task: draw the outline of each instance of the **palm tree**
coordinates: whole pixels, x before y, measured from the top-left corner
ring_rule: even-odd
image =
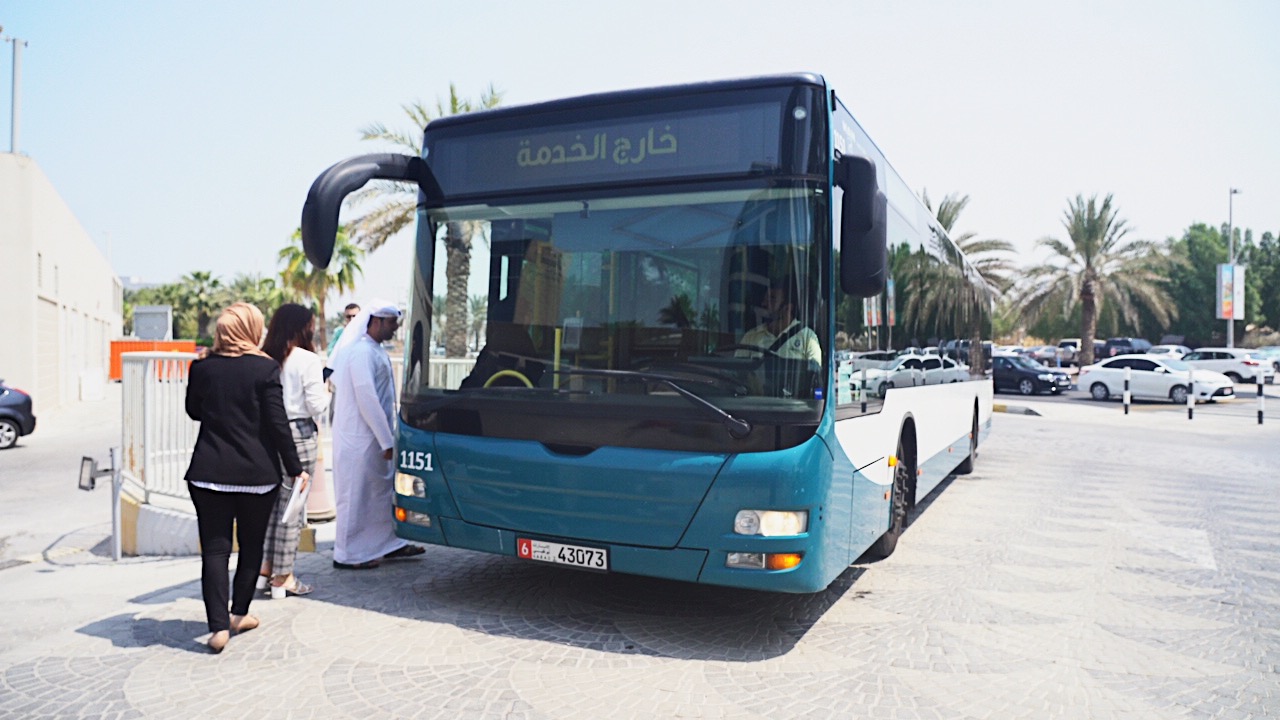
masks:
[[[445,296],[440,294],[434,294],[432,305],[432,347],[439,347],[443,346],[443,338],[442,323],[446,321],[448,312],[445,300]]]
[[[487,315],[487,306],[488,296],[484,294],[477,294],[470,297],[469,302],[470,330],[474,340],[474,346],[477,350],[482,347],[482,339],[484,335]]]
[[[363,274],[359,262],[365,252],[349,239],[348,229],[344,226],[337,228],[333,257],[326,269],[316,269],[307,259],[302,246],[300,228],[290,238],[290,243],[279,251],[278,260],[285,265],[280,275],[284,287],[315,302],[317,316],[322,320],[317,323],[318,336],[317,347],[327,347],[327,315],[325,309],[327,298],[331,292],[346,292],[355,290],[357,276]]]
[[[353,195],[354,202],[371,204],[371,208],[352,223],[353,233],[358,243],[369,251],[377,249],[392,236],[412,223],[416,216],[417,188],[386,181],[376,181]],[[421,134],[427,123],[436,118],[492,108],[500,104],[502,93],[491,84],[478,101],[459,97],[455,85],[450,82],[448,104],[438,98],[434,112],[417,102],[401,106],[417,129],[416,133],[407,134],[389,129],[381,123],[373,123],[362,130],[362,139],[387,142],[418,157],[422,155]],[[484,233],[487,224],[475,221],[455,221],[446,224],[444,240],[446,256],[446,296],[449,307],[466,309],[468,300],[467,283],[469,275],[472,241],[475,235]],[[466,355],[468,330],[465,313],[454,313],[455,317],[445,317],[444,335],[446,355],[450,357],[462,357]]]
[[[295,301],[297,292],[290,288],[278,285],[275,279],[255,274],[241,274],[236,276],[224,291],[225,304],[236,302],[245,302],[257,306],[268,320],[281,305]]]
[[[935,218],[960,254],[953,257],[947,244],[940,242],[933,253],[921,248],[901,260],[906,300],[904,304],[904,324],[915,326],[917,332],[963,336],[970,340],[970,365],[979,371],[985,362],[980,354],[982,329],[989,325],[995,298],[1008,286],[1012,263],[1000,254],[1014,251],[1010,242],[997,239],[981,239],[972,231],[957,236],[951,234],[960,215],[969,202],[969,197],[951,193],[944,197],[935,212]],[[923,204],[933,212],[933,206],[925,189],[922,193]]]
[[[1124,319],[1136,328],[1140,325],[1138,305],[1145,307],[1162,326],[1177,316],[1176,305],[1161,284],[1179,260],[1161,250],[1157,243],[1144,240],[1124,241],[1129,229],[1125,220],[1118,218],[1112,195],[1108,194],[1099,205],[1096,194],[1087,200],[1080,194],[1070,201],[1063,218],[1069,241],[1065,242],[1051,237],[1042,238],[1036,245],[1050,250],[1052,254],[1046,262],[1027,270],[1025,288],[1017,297],[1024,321],[1033,324],[1043,313],[1053,310],[1069,316],[1078,301],[1081,312],[1081,330],[1080,365],[1093,363],[1093,345],[1100,313],[1107,304],[1114,305]]]
[[[1002,290],[1007,289],[1010,283],[1010,274],[1014,269],[1012,261],[1006,257],[1002,257],[996,253],[1012,253],[1014,249],[1013,245],[1007,241],[998,239],[978,239],[975,232],[967,232],[957,236],[951,234],[958,217],[970,200],[969,195],[959,196],[955,193],[946,195],[936,210],[935,216],[938,222],[969,261],[971,265],[990,286]],[[923,193],[923,201],[927,209],[933,210],[926,189]]]
[[[194,271],[182,277],[180,282],[183,303],[196,317],[196,330],[197,338],[209,338],[209,324],[222,305],[222,284],[220,279],[213,276],[210,271]]]

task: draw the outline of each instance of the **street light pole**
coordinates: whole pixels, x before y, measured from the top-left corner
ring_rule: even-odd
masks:
[[[13,43],[13,56],[11,98],[11,118],[10,153],[16,154],[18,150],[21,93],[20,89],[22,50],[29,43],[16,37],[4,37],[2,40]]]
[[[1228,251],[1228,264],[1230,268],[1232,283],[1232,291],[1234,295],[1235,271],[1234,241],[1233,222],[1233,203],[1234,195],[1239,194],[1240,190],[1236,188],[1229,188]],[[1232,300],[1232,310],[1227,319],[1227,336],[1226,345],[1230,348],[1234,347],[1234,299]]]

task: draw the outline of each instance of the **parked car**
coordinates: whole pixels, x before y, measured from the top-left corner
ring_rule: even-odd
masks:
[[[997,354],[992,360],[992,368],[993,390],[997,392],[1004,390],[1016,391],[1024,395],[1031,395],[1046,392],[1057,394],[1071,388],[1071,381],[1069,375],[1063,371],[1047,367],[1026,357],[1010,354]]]
[[[866,352],[854,353],[851,359],[851,365],[854,372],[858,372],[864,368],[871,369],[881,369],[885,367],[896,359],[898,355],[895,351],[870,351]]]
[[[971,352],[971,339],[956,339],[948,341],[941,346],[938,354],[955,359],[964,364],[972,365]],[[985,360],[989,364],[994,344],[990,341],[981,341],[981,351]]]
[[[868,369],[865,374],[865,383],[862,388],[883,398],[889,389],[897,387],[907,387],[956,382],[967,380],[969,376],[968,366],[950,359],[935,355],[924,355],[908,354],[901,355],[885,367]],[[862,373],[860,372],[851,380],[855,389],[862,381]]]
[[[864,382],[860,373],[853,381],[856,387],[858,382],[863,382],[863,389],[884,397],[889,389],[896,387],[909,387],[925,384],[923,356],[910,354],[900,356],[883,368],[871,368],[866,370]]]
[[[1251,352],[1257,359],[1270,361],[1277,373],[1280,373],[1280,345],[1274,345],[1270,346],[1263,346]]]
[[[1133,398],[1167,399],[1176,404],[1186,404],[1188,391],[1188,375],[1193,369],[1182,361],[1147,355],[1123,355],[1081,368],[1077,378],[1078,388],[1087,389],[1094,400],[1103,400],[1123,394],[1125,367],[1130,369],[1130,391]],[[1213,370],[1195,369],[1193,376],[1196,402],[1235,398],[1234,384],[1230,378]]]
[[[1253,358],[1251,350],[1238,348],[1214,347],[1196,348],[1183,357],[1183,361],[1193,367],[1217,371],[1223,373],[1235,383],[1246,382],[1253,383],[1260,374],[1266,383],[1273,383],[1276,373],[1274,366],[1264,360]]]
[[[1180,359],[1192,350],[1189,347],[1181,345],[1163,344],[1165,345],[1156,345],[1149,349],[1145,354],[1160,356],[1175,359]]]
[[[23,391],[5,384],[4,380],[0,378],[0,449],[6,449],[15,445],[20,437],[28,435],[34,431],[36,424],[31,395]]]
[[[1058,345],[1059,358],[1063,366],[1078,365],[1081,342],[1079,338],[1062,338]]]
[[[970,340],[953,339],[945,342],[941,345],[940,354],[944,356],[966,361],[968,356]]]
[[[1037,362],[1047,365],[1057,365],[1059,362],[1058,348],[1055,346],[1043,345],[1031,348],[1025,354],[1025,356]]]
[[[1106,340],[1103,353],[1103,357],[1113,357],[1126,354],[1138,354],[1148,352],[1152,346],[1150,342],[1142,338],[1128,337],[1115,337]]]
[[[926,355],[923,359],[925,375],[925,384],[941,384],[965,381],[969,376],[969,367],[952,359],[935,355]]]

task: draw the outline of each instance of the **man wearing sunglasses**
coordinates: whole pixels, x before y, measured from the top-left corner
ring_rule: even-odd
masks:
[[[344,310],[344,315],[343,324],[336,329],[328,344],[326,351],[326,356],[332,356],[335,348],[339,340],[346,325],[360,313],[360,306],[355,303],[349,303]]]

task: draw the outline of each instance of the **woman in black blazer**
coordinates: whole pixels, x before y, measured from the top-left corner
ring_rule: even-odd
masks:
[[[239,302],[223,310],[217,321],[212,354],[191,364],[186,400],[186,413],[201,425],[186,478],[197,515],[202,554],[202,588],[210,637],[207,645],[215,652],[222,652],[232,632],[244,632],[259,626],[258,618],[248,614],[262,557],[266,530],[280,485],[280,462],[288,474],[303,482],[309,479],[299,461],[283,405],[279,365],[258,348],[264,325],[262,313],[254,306]],[[233,521],[239,546],[239,558],[228,602],[228,567],[232,546]]]

